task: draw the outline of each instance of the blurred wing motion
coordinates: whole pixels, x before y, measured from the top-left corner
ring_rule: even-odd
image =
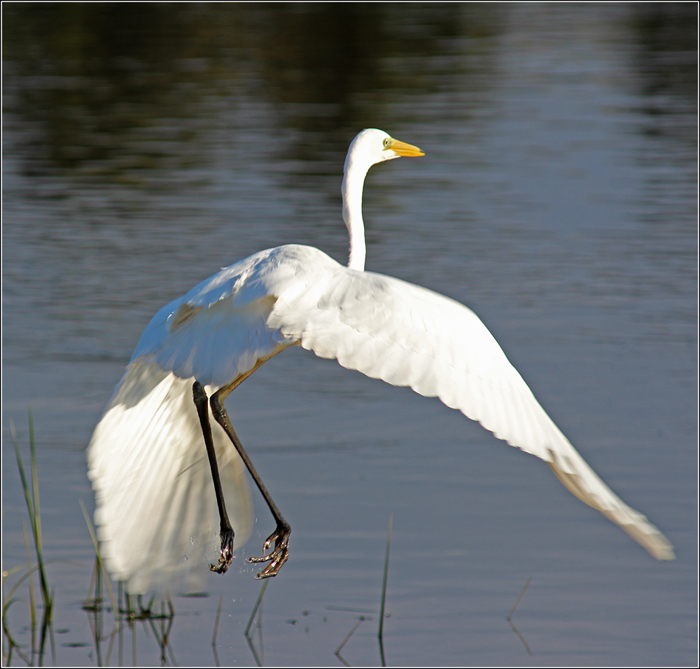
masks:
[[[211,473],[192,396],[192,381],[181,379],[153,364],[135,361],[128,367],[93,436],[88,453],[89,473],[96,496],[96,521],[102,556],[114,579],[126,581],[130,594],[142,594],[151,589],[166,594],[175,588],[188,592],[204,591],[209,563],[218,546],[219,526]],[[247,540],[252,526],[252,502],[240,457],[219,426],[212,421],[212,429],[227,507],[239,542]]]

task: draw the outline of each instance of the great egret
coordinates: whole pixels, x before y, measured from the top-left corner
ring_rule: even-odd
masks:
[[[134,593],[195,583],[203,573],[191,544],[205,545],[212,537],[210,526],[218,503],[220,526],[220,558],[213,570],[223,572],[231,561],[234,535],[224,498],[235,521],[238,542],[249,533],[250,501],[241,459],[266,499],[277,525],[263,546],[263,556],[249,561],[269,563],[257,578],[274,576],[287,559],[290,529],[256,473],[231,426],[222,400],[267,360],[289,347],[299,345],[323,358],[335,358],[343,366],[398,386],[408,386],[423,396],[434,396],[481,424],[499,438],[546,461],[563,484],[577,497],[617,524],[659,560],[675,559],[671,544],[647,518],[625,504],[597,476],[544,411],[488,330],[471,310],[454,300],[397,279],[364,271],[365,245],[361,208],[364,179],[371,165],[403,156],[422,156],[423,152],[374,128],[360,132],[351,144],[345,162],[342,187],[344,219],[350,236],[349,266],[344,267],[315,247],[288,245],[262,251],[229,266],[161,309],[146,328],[89,445],[89,473],[97,498],[96,521],[108,569]],[[204,456],[203,440],[208,453],[214,492]]]

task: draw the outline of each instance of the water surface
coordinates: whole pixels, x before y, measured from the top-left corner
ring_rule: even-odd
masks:
[[[301,351],[289,351],[263,366],[227,403],[238,433],[293,530],[291,559],[266,590],[263,611],[264,661],[269,664],[341,664],[333,653],[361,615],[367,616],[342,651],[349,664],[379,664],[376,630],[388,520],[394,517],[385,629],[386,662],[393,665],[694,665],[696,655],[697,547],[697,401],[696,14],[694,5],[454,4],[444,5],[134,5],[74,4],[4,7],[3,394],[3,568],[24,563],[23,506],[9,435],[10,418],[27,444],[26,407],[34,411],[46,552],[56,593],[57,663],[85,665],[97,662],[87,615],[82,609],[94,553],[77,501],[94,508],[83,452],[142,330],[158,308],[222,267],[261,249],[292,242],[315,245],[344,262],[348,243],[340,215],[339,185],[347,144],[363,127],[379,127],[426,150],[425,159],[394,161],[371,170],[364,192],[369,268],[432,288],[468,304],[487,324],[550,415],[593,467],[627,503],[647,514],[676,545],[678,561],[659,564],[610,523],[568,494],[543,463],[509,447],[441,403],[374,381]],[[243,557],[256,554],[273,525],[259,497],[255,533],[225,577],[210,576],[208,598],[177,598],[169,661],[187,665],[215,664],[210,642],[219,596],[224,596],[217,652],[222,665],[255,662],[242,634],[260,589]],[[158,664],[161,650],[142,625],[135,630],[138,663]],[[513,618],[533,657],[504,619],[529,576],[533,579]],[[22,642],[28,642],[26,610],[15,604],[10,622]],[[132,663],[132,632],[123,641],[126,664]]]

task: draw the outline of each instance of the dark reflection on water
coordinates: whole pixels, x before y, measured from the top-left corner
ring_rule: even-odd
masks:
[[[236,105],[241,94],[257,94],[279,111],[281,125],[315,136],[293,146],[296,159],[319,159],[318,147],[326,143],[344,142],[359,127],[397,121],[384,110],[398,94],[439,92],[444,79],[462,74],[465,38],[476,44],[498,33],[498,7],[446,4],[429,7],[417,5],[334,3],[276,5],[231,3],[210,7],[143,3],[137,8],[121,3],[60,3],[40,8],[15,5],[6,10],[6,20],[18,30],[7,31],[5,46],[9,85],[17,90],[16,110],[39,127],[32,145],[30,173],[49,167],[74,170],[83,167],[91,174],[122,175],[126,171],[168,166],[177,170],[183,163],[167,163],[162,140],[176,141],[179,150],[166,158],[182,160],[181,144],[200,141],[196,120],[201,118],[201,105]],[[148,151],[149,130],[158,143]],[[142,143],[137,156],[130,149],[134,141]],[[171,117],[171,137],[163,121]],[[193,120],[193,126],[173,122]]]
[[[425,158],[375,168],[364,191],[370,268],[420,283],[464,301],[482,316],[552,416],[613,488],[668,533],[680,557],[674,565],[658,565],[560,489],[550,473],[437,404],[300,354],[274,359],[247,382],[231,411],[257,465],[295,527],[293,557],[265,596],[265,658],[271,663],[324,664],[354,623],[327,607],[371,608],[378,600],[388,513],[395,512],[385,643],[389,664],[517,664],[524,650],[503,619],[529,575],[534,579],[518,609],[518,627],[540,664],[691,664],[695,649],[696,535],[697,33],[695,4],[381,3],[17,3],[3,6],[3,370],[5,415],[22,427],[31,402],[37,426],[47,554],[90,564],[90,548],[76,499],[91,500],[83,453],[92,429],[143,328],[155,310],[219,268],[258,250],[290,241],[315,245],[343,261],[348,247],[340,215],[339,185],[346,145],[360,128],[375,125],[427,150]],[[251,663],[242,635],[259,587],[245,570],[210,586],[226,594],[227,631],[218,633],[227,662]],[[173,632],[175,657],[182,665],[205,662],[216,601],[179,601]],[[3,458],[4,556],[6,567],[24,562],[21,498],[12,461]],[[73,641],[86,640],[86,620],[77,607],[90,576],[65,570],[54,581],[65,594],[56,616]],[[365,622],[342,651],[350,663],[377,664],[375,632]],[[258,534],[244,550],[252,554],[271,529],[259,507]],[[86,651],[72,650],[61,662],[91,663]],[[144,635],[139,660],[153,663],[156,654]],[[285,621],[308,620],[308,632]]]

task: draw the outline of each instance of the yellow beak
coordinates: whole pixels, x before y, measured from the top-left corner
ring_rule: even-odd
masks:
[[[398,155],[404,157],[417,157],[425,155],[423,151],[417,147],[392,138],[391,138],[384,150],[391,149]]]

